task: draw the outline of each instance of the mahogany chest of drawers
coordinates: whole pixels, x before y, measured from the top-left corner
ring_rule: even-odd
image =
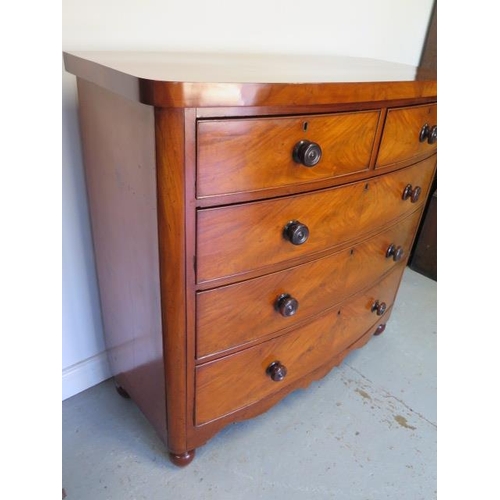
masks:
[[[406,66],[369,60],[328,57],[285,57],[101,52],[97,53],[64,53],[66,69],[77,76],[84,162],[105,334],[110,364],[120,393],[134,399],[166,444],[173,462],[184,466],[192,460],[195,450],[227,424],[263,413],[290,392],[326,374],[351,351],[385,329],[436,168],[436,83]]]

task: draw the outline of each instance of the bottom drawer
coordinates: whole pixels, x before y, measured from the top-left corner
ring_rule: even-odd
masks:
[[[200,425],[211,421],[256,402],[299,380],[304,376],[325,364],[331,359],[346,349],[377,323],[383,323],[383,302],[388,310],[393,303],[404,267],[399,266],[377,284],[368,290],[350,298],[334,309],[311,320],[307,325],[238,353],[196,367],[196,395],[195,424]],[[379,304],[378,310],[374,310],[374,304]]]

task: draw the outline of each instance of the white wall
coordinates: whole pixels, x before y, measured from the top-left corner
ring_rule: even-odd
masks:
[[[287,0],[253,0],[246,2],[231,0],[194,1],[164,0],[63,0],[63,50],[158,50],[162,49],[305,53],[332,53],[381,59],[417,65],[432,7],[433,0],[309,0],[303,4]],[[62,162],[63,172],[63,397],[67,398],[109,377],[109,371],[106,360],[85,191],[78,126],[75,78],[63,71]]]

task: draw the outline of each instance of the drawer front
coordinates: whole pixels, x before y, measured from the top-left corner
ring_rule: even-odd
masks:
[[[322,191],[261,202],[256,202],[226,207],[199,210],[197,217],[197,281],[201,283],[223,277],[235,276],[251,270],[260,270],[268,266],[313,254],[336,246],[371,232],[375,232],[387,223],[414,211],[423,204],[434,170],[435,158],[431,158],[414,166],[364,181]],[[307,225],[310,237],[302,244],[294,244],[284,237],[284,230],[292,220]],[[402,200],[402,193],[407,185],[422,187],[422,194],[414,204],[411,199]]]
[[[379,111],[372,111],[324,116],[308,116],[288,118],[237,119],[213,121],[202,121],[198,123],[197,180],[197,194],[199,198],[216,195],[274,188],[346,175],[368,169],[375,137],[375,133],[379,117]],[[320,161],[314,167],[308,167],[293,160],[294,146],[301,141],[314,142],[320,146],[322,153]]]
[[[197,293],[197,336],[196,349],[198,359],[252,341],[301,322],[342,301],[353,294],[377,281],[379,277],[401,262],[406,261],[420,217],[420,210],[385,231],[346,250],[282,271],[261,277],[203,292]],[[394,250],[387,255],[391,245]]]
[[[335,356],[345,350],[371,328],[385,321],[372,308],[376,302],[384,302],[388,309],[393,301],[399,284],[403,268],[399,266],[393,272],[367,292],[351,298],[332,312],[315,319],[306,326],[274,339],[219,360],[204,364],[196,368],[196,397],[195,420],[198,426],[251,404],[280,390],[330,361]],[[284,380],[277,382],[271,379],[267,372],[269,366],[277,360],[288,369]]]
[[[380,168],[391,165],[395,163],[424,155],[431,155],[436,151],[437,143],[429,144],[429,136],[432,130],[432,127],[437,126],[437,105],[429,105],[401,108],[390,109],[387,116],[382,139],[376,163],[376,168]],[[420,137],[422,129],[427,123],[428,127],[428,133],[422,135],[423,140],[421,142]]]

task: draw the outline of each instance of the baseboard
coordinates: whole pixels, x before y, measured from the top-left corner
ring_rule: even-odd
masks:
[[[62,375],[62,399],[64,400],[81,392],[111,377],[111,374],[107,358],[106,351],[101,353],[73,365],[63,370]]]

